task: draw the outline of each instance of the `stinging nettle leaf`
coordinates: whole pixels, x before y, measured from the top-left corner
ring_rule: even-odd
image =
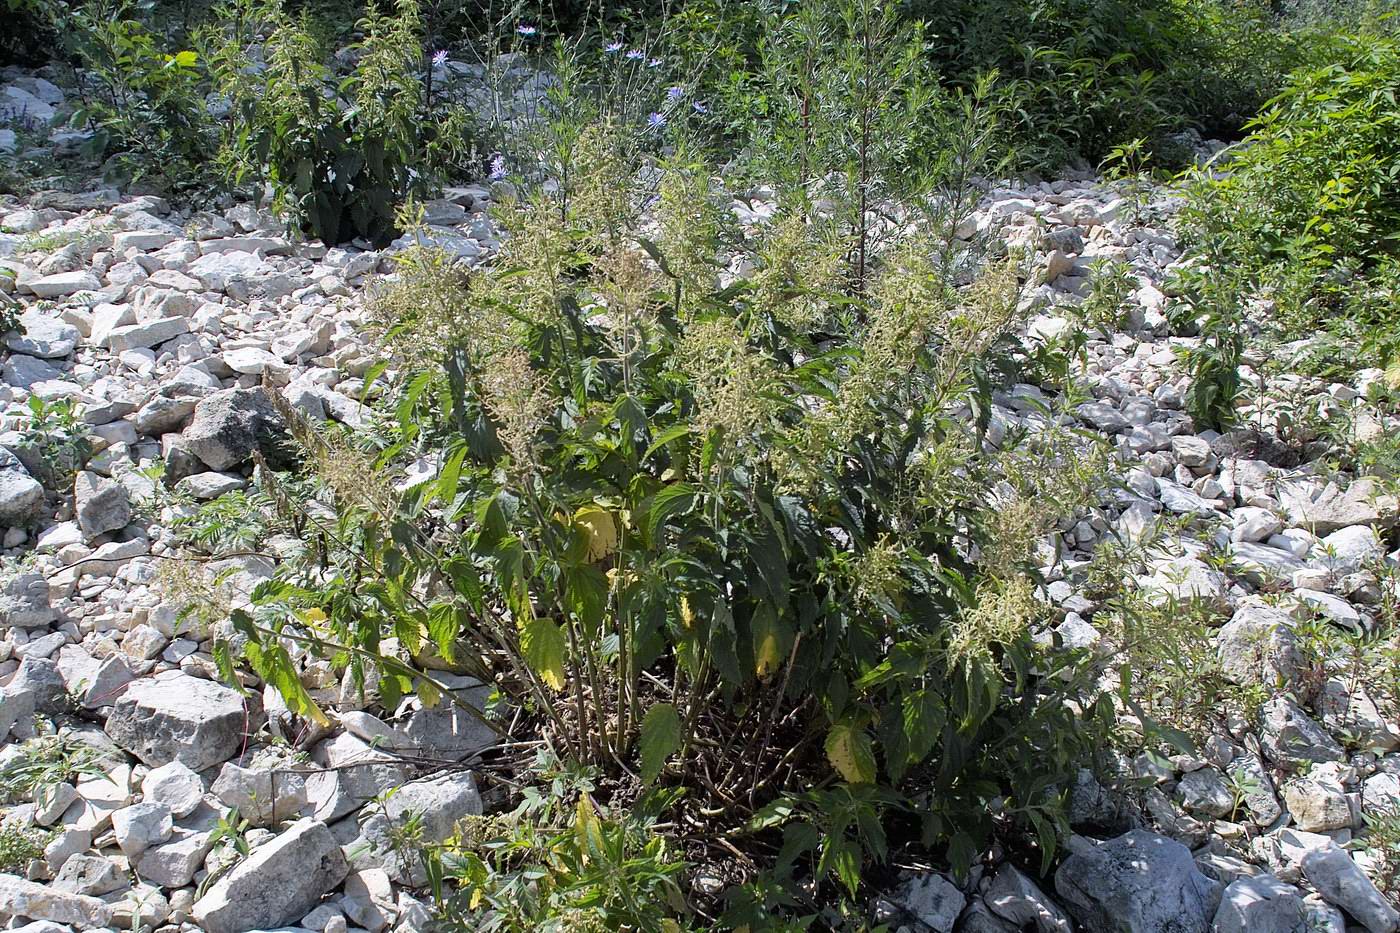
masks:
[[[682,746],[682,724],[677,710],[671,703],[659,703],[649,709],[642,722],[639,741],[641,760],[641,776],[645,784],[651,784],[659,775],[667,760]]]
[[[875,762],[870,738],[862,731],[855,728],[849,723],[841,722],[834,725],[828,734],[825,745],[825,750],[829,761],[838,773],[848,782],[854,784],[872,783],[876,776]]]
[[[565,669],[566,643],[563,631],[557,624],[547,618],[534,618],[523,626],[521,636],[523,653],[532,670],[552,689],[563,690],[565,683]]]

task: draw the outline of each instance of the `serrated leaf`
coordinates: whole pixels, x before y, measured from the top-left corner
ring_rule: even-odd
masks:
[[[762,678],[774,673],[782,664],[791,646],[791,629],[776,613],[771,606],[763,605],[755,613],[751,621],[751,626],[756,676]]]
[[[550,619],[534,618],[524,625],[521,632],[522,649],[527,662],[535,673],[552,689],[563,690],[565,683],[566,640],[562,629]]]
[[[696,489],[689,484],[681,482],[673,484],[658,492],[651,500],[646,517],[646,530],[648,539],[654,541],[660,528],[670,519],[689,510],[694,503]]]
[[[641,760],[641,774],[644,784],[651,784],[659,775],[667,760],[682,746],[682,724],[677,710],[671,703],[659,703],[649,709],[642,722],[639,740]]]
[[[596,506],[587,506],[578,510],[574,516],[574,523],[582,529],[587,537],[586,561],[590,563],[595,563],[604,559],[613,553],[617,548],[619,533],[616,521],[611,512]]]
[[[576,808],[575,832],[580,851],[586,862],[590,856],[596,859],[604,855],[604,841],[601,822],[590,797],[586,793],[581,795]]]
[[[838,773],[848,782],[854,784],[870,783],[874,781],[876,773],[872,744],[868,736],[849,723],[841,722],[834,725],[828,734],[825,745],[825,750],[829,761]]]

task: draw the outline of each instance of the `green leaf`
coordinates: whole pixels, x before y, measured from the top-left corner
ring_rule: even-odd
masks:
[[[659,775],[667,759],[681,748],[682,740],[682,724],[677,710],[671,703],[659,703],[649,709],[642,722],[639,740],[641,760],[641,776],[644,784],[651,784]]]
[[[678,439],[694,432],[695,427],[687,422],[676,425],[656,436],[652,443],[644,452],[640,460],[644,461],[657,451]]]
[[[447,458],[439,472],[435,490],[435,496],[445,503],[450,504],[456,495],[463,463],[468,451],[466,445],[461,445]]]
[[[563,690],[565,683],[566,640],[562,629],[549,619],[535,618],[526,623],[521,630],[522,651],[532,670],[554,690]]]
[[[449,603],[440,603],[431,607],[428,613],[428,628],[429,634],[443,659],[449,662],[453,661],[453,649],[460,627],[459,621],[460,613],[459,608]]]
[[[196,52],[192,50],[183,50],[174,55],[172,60],[177,67],[185,68],[189,68],[194,66],[198,60],[198,56]]]
[[[828,760],[840,775],[848,782],[854,784],[872,783],[877,775],[871,739],[864,732],[848,722],[840,722],[832,726],[825,743],[825,749]]]
[[[681,482],[670,485],[652,497],[646,518],[646,528],[648,539],[654,542],[661,526],[670,519],[687,511],[693,505],[696,489],[689,484]]]

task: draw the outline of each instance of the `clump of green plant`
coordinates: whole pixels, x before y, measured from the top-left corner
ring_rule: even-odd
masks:
[[[1163,742],[1182,752],[1190,751],[1221,725],[1225,709],[1240,710],[1250,716],[1267,697],[1259,690],[1232,684],[1224,674],[1214,643],[1214,633],[1228,618],[1220,601],[1203,596],[1178,596],[1142,586],[1124,585],[1122,581],[1140,574],[1146,566],[1170,554],[1166,543],[1183,529],[1163,524],[1138,542],[1106,542],[1099,547],[1088,570],[1084,593],[1098,603],[1092,621],[1104,639],[1099,652],[1118,680],[1117,702],[1141,721],[1142,733],[1124,737],[1132,747]]]
[[[723,832],[750,832],[753,852],[777,851],[792,832],[779,887],[804,900],[804,878],[858,888],[861,865],[888,858],[895,812],[902,841],[946,850],[960,872],[995,835],[1029,832],[1050,859],[1064,815],[1056,792],[1092,750],[1106,711],[1074,652],[1045,654],[1030,637],[1048,609],[1034,595],[1035,546],[1056,520],[1096,497],[1100,475],[1069,434],[1054,431],[994,450],[980,443],[992,390],[1012,354],[1020,293],[1017,258],[988,262],[969,288],[954,284],[942,227],[931,225],[885,247],[863,290],[828,272],[855,242],[802,222],[747,238],[730,229],[707,167],[682,156],[640,172],[607,125],[584,127],[567,174],[500,211],[509,235],[493,263],[466,276],[437,259],[409,258],[378,306],[389,355],[401,374],[394,442],[376,456],[285,412],[335,507],[335,518],[309,516],[308,532],[328,542],[315,562],[262,587],[254,611],[232,613],[252,664],[305,716],[319,713],[297,682],[286,639],[328,656],[391,707],[408,692],[437,701],[440,688],[414,659],[433,656],[489,679],[531,721],[558,758],[596,769],[622,803],[642,785],[687,789],[677,806]],[[385,466],[428,454],[438,463],[437,478],[405,490],[391,486]],[[737,249],[755,272],[731,284],[720,274]]]
[[[71,401],[67,399],[45,400],[36,395],[31,395],[26,404],[30,413],[28,421],[21,429],[21,445],[33,454],[40,466],[40,478],[50,489],[59,490],[68,486],[76,472],[84,468],[92,455],[92,445],[86,425],[77,414]]]
[[[1273,303],[1272,321],[1286,337],[1331,331],[1364,350],[1369,365],[1389,365],[1400,342],[1391,311],[1400,275],[1395,257],[1400,223],[1400,145],[1395,134],[1400,120],[1391,101],[1400,89],[1400,41],[1379,31],[1333,38],[1328,61],[1294,72],[1288,85],[1248,127],[1252,132],[1215,174],[1200,176],[1193,185],[1184,218],[1186,232],[1206,261],[1208,278],[1229,273],[1216,288],[1216,306],[1235,309],[1216,318],[1239,317],[1247,296],[1264,293]],[[1219,339],[1210,342],[1221,363],[1207,377],[1227,369],[1233,352],[1223,352]],[[1216,398],[1225,398],[1229,387],[1222,384]]]
[[[213,122],[205,108],[203,82],[195,50],[169,46],[167,38],[138,18],[142,5],[132,0],[87,0],[78,4],[37,3],[47,12],[67,54],[83,66],[74,70],[81,102],[70,116],[71,125],[89,130],[88,153],[96,158],[115,156],[115,165],[133,177],[151,177],[173,188],[207,180],[204,171],[214,136]]]
[[[443,904],[440,919],[445,929],[497,933],[532,933],[538,931],[683,930],[679,920],[689,914],[679,879],[685,865],[666,838],[651,830],[651,821],[631,813],[619,818],[600,812],[589,795],[584,792],[573,809],[548,822],[514,816],[469,818],[442,856],[444,874],[453,881],[456,890]]]
[[[331,244],[361,237],[382,248],[396,235],[395,210],[403,200],[429,192],[447,168],[460,163],[470,150],[470,126],[465,109],[431,97],[423,77],[430,65],[423,49],[423,14],[418,0],[396,0],[390,12],[371,5],[356,28],[362,37],[351,49],[354,65],[345,77],[337,76],[328,53],[305,18],[297,18],[285,10],[281,0],[229,0],[216,24],[203,33],[202,42],[218,91],[230,101],[230,119],[218,160],[237,183],[266,183],[272,190],[274,206],[307,232]],[[259,46],[266,67],[251,75],[244,66],[254,48]]]
[[[1191,379],[1186,396],[1187,410],[1199,426],[1222,430],[1233,425],[1243,385],[1239,369],[1245,346],[1248,324],[1243,306],[1249,291],[1249,274],[1239,266],[1230,264],[1221,251],[1211,249],[1197,265],[1180,270],[1176,277],[1178,300],[1173,304],[1170,318],[1177,328],[1196,334],[1199,342],[1178,352]]]
[[[21,755],[10,760],[0,770],[0,801],[14,802],[31,799],[36,792],[56,784],[74,781],[81,777],[100,776],[103,772],[97,755],[92,747],[58,731],[26,740],[21,746]]]
[[[0,817],[0,872],[23,875],[30,861],[42,858],[44,853],[43,844],[44,838],[41,833],[21,827],[16,822]]]
[[[1273,94],[1297,55],[1295,37],[1280,27],[1268,3],[1207,0],[1168,0],[1088,2],[1081,0],[1018,0],[990,5],[972,0],[914,0],[908,13],[927,22],[933,70],[955,83],[969,86],[978,74],[995,71],[1002,75],[1016,104],[1010,111],[1008,131],[1018,143],[1018,156],[1028,164],[1055,164],[1079,157],[1096,163],[1113,147],[1140,138],[1155,158],[1172,158],[1170,134],[1189,125],[1215,133],[1233,131]]]
[[[997,170],[1003,98],[996,94],[991,76],[973,82],[966,90],[949,90],[941,86],[925,54],[928,42],[922,22],[906,20],[889,0],[810,0],[796,6],[791,16],[768,19],[761,47],[762,60],[749,80],[752,98],[734,106],[757,108],[749,129],[750,170],[761,184],[776,186],[789,204],[803,203],[807,213],[838,225],[847,242],[847,275],[859,294],[870,280],[872,263],[886,241],[896,237],[907,211],[921,212],[952,228],[969,213],[976,196],[973,175]]]

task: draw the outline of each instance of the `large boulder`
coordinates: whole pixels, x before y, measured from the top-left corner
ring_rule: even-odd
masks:
[[[195,408],[193,420],[183,433],[185,448],[212,470],[226,470],[240,465],[249,459],[256,448],[275,465],[287,461],[287,424],[275,409],[267,393],[262,388],[234,389],[217,392],[199,401]]]
[[[95,897],[69,893],[10,874],[0,874],[0,916],[64,924],[80,930],[104,928],[111,923],[111,909],[108,904]]]
[[[74,499],[76,516],[85,539],[89,542],[104,534],[124,528],[131,521],[132,511],[129,495],[125,487],[119,483],[91,471],[80,471],[74,479]]]
[[[18,458],[6,448],[0,448],[0,526],[22,526],[31,522],[36,516],[40,506],[44,500],[44,491],[42,485],[30,475]]]
[[[1292,631],[1292,620],[1285,612],[1265,606],[1248,604],[1238,609],[1230,621],[1219,632],[1217,646],[1223,672],[1233,682],[1239,684],[1262,684],[1269,686],[1292,683],[1302,674],[1304,664]]]
[[[1310,717],[1292,700],[1284,696],[1276,696],[1261,707],[1261,744],[1266,756],[1276,764],[1292,769],[1309,763],[1344,760],[1345,752],[1325,729]]]
[[[35,573],[17,574],[8,581],[0,592],[0,629],[12,627],[35,628],[47,626],[56,619],[57,614],[51,606],[49,584],[42,574]]]
[[[304,818],[296,822],[274,839],[260,846],[213,885],[193,906],[193,918],[200,929],[213,933],[238,933],[258,929],[271,929],[290,924],[307,914],[323,896],[343,881],[349,869],[338,842],[324,823]]]
[[[1310,849],[1302,856],[1301,865],[1303,873],[1311,884],[1326,901],[1343,909],[1372,933],[1394,933],[1400,929],[1400,914],[1388,902],[1353,859],[1349,853],[1329,840],[1325,845]]]
[[[895,921],[895,925],[902,924],[904,929],[914,929],[936,933],[952,933],[968,901],[960,889],[943,875],[935,872],[925,872],[913,876],[903,882],[882,901],[879,911],[880,917]]]
[[[1311,926],[1308,921],[1301,892],[1295,887],[1281,881],[1273,875],[1262,875],[1257,877],[1237,879],[1225,889],[1214,921],[1213,933],[1309,933]]]
[[[1135,830],[1101,843],[1074,836],[1070,843],[1071,854],[1055,874],[1055,888],[1067,910],[1087,933],[1208,933],[1220,898],[1221,885],[1200,872],[1188,848],[1161,835],[1141,830]]]
[[[407,864],[395,854],[394,839],[399,831],[411,821],[417,826],[425,843],[439,842],[449,837],[463,817],[481,815],[483,807],[472,772],[465,771],[404,784],[387,797],[377,811],[365,820],[355,850],[364,853],[365,864],[356,863],[356,868],[377,867],[390,871],[402,883],[421,884],[424,880],[421,864]]]
[[[20,316],[20,329],[10,332],[5,338],[5,344],[10,351],[42,359],[55,359],[71,355],[76,347],[80,334],[75,326],[44,312],[32,310]]]
[[[991,912],[1009,923],[1017,930],[1034,930],[1038,933],[1071,933],[1072,926],[1068,917],[1041,889],[1031,878],[1011,865],[1007,864],[1000,867],[984,894],[985,903]]]
[[[1372,478],[1362,477],[1343,489],[1330,483],[1319,491],[1287,484],[1280,487],[1280,497],[1291,526],[1307,528],[1319,535],[1328,535],[1343,528],[1356,525],[1377,525],[1388,527],[1394,524],[1397,513],[1397,498],[1384,491],[1380,484]]]
[[[242,741],[245,727],[251,728],[256,723],[247,722],[243,697],[229,688],[176,671],[169,671],[130,684],[115,706],[106,724],[107,733],[116,743],[153,767],[178,760],[196,772],[221,763],[236,753]]]

